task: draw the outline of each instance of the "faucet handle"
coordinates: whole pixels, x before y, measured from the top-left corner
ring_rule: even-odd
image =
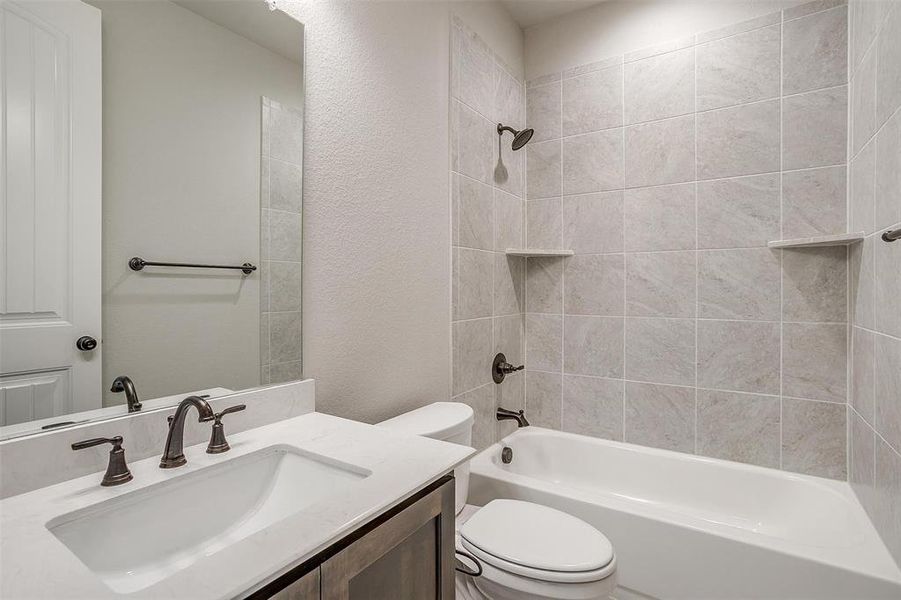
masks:
[[[206,450],[208,454],[216,454],[228,451],[230,447],[225,437],[224,430],[221,420],[224,415],[246,410],[246,405],[242,404],[229,407],[214,415],[214,423],[212,427],[211,439]]]
[[[109,455],[109,460],[106,472],[102,480],[101,485],[106,487],[118,485],[131,481],[133,477],[127,465],[122,444],[124,440],[122,436],[115,436],[111,438],[94,438],[73,443],[70,447],[74,450],[79,450],[107,443],[112,445]]]

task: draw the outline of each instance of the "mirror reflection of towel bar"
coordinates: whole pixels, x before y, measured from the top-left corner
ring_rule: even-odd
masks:
[[[883,233],[881,237],[883,241],[889,242],[893,242],[897,240],[901,239],[901,227],[899,227],[894,229],[888,230]]]
[[[135,271],[140,271],[149,266],[177,267],[194,268],[223,269],[241,270],[245,275],[249,275],[258,268],[250,263],[245,263],[239,266],[186,263],[160,262],[156,261],[147,261],[139,257],[134,257],[129,260],[128,264],[129,268]]]

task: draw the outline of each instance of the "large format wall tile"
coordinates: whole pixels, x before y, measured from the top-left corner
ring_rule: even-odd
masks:
[[[562,119],[563,135],[567,136],[621,126],[623,122],[623,82],[622,65],[563,80],[562,101]]]
[[[532,200],[526,201],[526,238],[528,246],[534,248],[556,248],[560,246],[562,238],[562,204],[560,198],[547,198],[549,199]]]
[[[876,158],[875,153],[876,145],[875,141],[870,141],[851,161],[849,172],[850,181],[848,202],[850,225],[851,231],[862,231],[866,233],[872,233],[875,229],[875,170]]]
[[[695,92],[695,70],[694,47],[683,49],[654,56],[626,64],[624,76],[625,80],[625,113],[626,123],[631,124],[677,116],[694,112]]]
[[[695,321],[690,319],[635,318],[626,318],[625,341],[625,377],[630,380],[680,385],[695,385]]]
[[[846,232],[847,194],[846,166],[838,166],[809,170],[787,172],[783,174],[783,239],[789,239],[842,233]]]
[[[841,164],[845,162],[847,137],[847,86],[783,98],[782,135],[783,169],[787,170]]]
[[[702,318],[734,319],[780,320],[780,258],[778,253],[768,249],[753,249],[716,250],[700,252],[698,259],[698,316]]]
[[[876,335],[875,347],[875,429],[882,437],[896,448],[901,447],[901,340],[884,335]]]
[[[627,127],[625,133],[625,187],[636,187],[693,181],[695,173],[695,115],[688,115],[665,120]]]
[[[458,174],[453,174],[452,185],[454,228],[454,244],[459,246],[489,250],[493,248],[494,238],[494,202],[493,191],[491,187],[469,178]]]
[[[563,247],[571,249],[576,253],[598,253],[621,252],[623,248],[623,191],[607,192],[567,197],[563,199]]]
[[[523,228],[523,215],[524,205],[521,199],[496,189],[494,196],[494,249],[501,252],[509,248],[517,248],[522,246],[525,238]]]
[[[619,189],[623,188],[623,140],[622,131],[617,128],[565,138],[563,144],[562,172],[563,176],[563,193],[567,195]]]
[[[697,46],[697,110],[701,111],[771,98],[780,96],[780,73],[781,31],[780,25],[773,25]]]
[[[901,563],[901,455],[882,440],[877,438],[875,452],[875,509],[871,514],[874,524],[885,542],[887,547],[897,563]]]
[[[458,248],[455,252],[455,263],[454,271],[457,276],[457,300],[454,307],[454,314],[456,319],[469,319],[492,316],[493,304],[493,293],[494,253],[464,248]]]
[[[901,112],[897,112],[879,132],[876,138],[875,155],[875,182],[874,189],[875,203],[874,212],[877,227],[884,227],[893,225],[901,221]]]
[[[847,317],[847,271],[846,248],[842,246],[820,248],[792,249],[783,251],[783,319],[790,321],[845,322]]]
[[[880,0],[852,0],[849,4],[850,37],[849,52],[849,70],[852,74],[861,62],[866,51],[871,46],[876,34],[886,15],[885,10],[890,6],[891,2]]]
[[[876,301],[875,258],[877,242],[882,243],[876,236],[867,237],[862,243],[852,245],[849,250],[849,264],[850,298],[852,323],[864,328],[875,329],[876,317]]]
[[[526,265],[526,311],[532,313],[550,313],[561,314],[563,305],[562,288],[563,261],[558,258],[528,258]]]
[[[847,324],[783,323],[782,361],[782,395],[844,404],[847,396]]]
[[[886,121],[896,110],[901,104],[901,12],[895,2],[891,9],[876,43],[877,59],[877,74],[876,123],[877,127]]]
[[[526,376],[526,408],[531,424],[536,426],[557,429],[561,428],[561,412],[562,376],[558,373],[550,373],[534,371],[527,371]]]
[[[783,93],[791,94],[843,84],[847,82],[847,6],[840,6],[833,9],[816,13],[794,20],[786,21],[783,25]]]
[[[486,361],[490,361],[490,355],[492,344],[492,329],[490,319],[456,322],[452,327],[453,394],[456,395],[490,382],[490,369],[486,365]]]
[[[849,398],[849,404],[860,415],[870,423],[874,423],[875,405],[876,372],[875,359],[875,334],[868,330],[857,327],[852,327],[851,364],[851,388]]]
[[[466,105],[454,100],[452,104],[451,135],[451,146],[452,170],[487,184],[491,184],[494,162],[493,160],[497,134],[492,123]]]
[[[528,370],[534,370],[560,372],[562,366],[562,349],[563,321],[561,315],[526,314],[525,318],[526,340],[526,359],[525,363]]]
[[[846,429],[846,406],[839,404],[784,398],[782,412],[782,462],[785,469],[823,477],[838,479],[846,479],[846,454],[847,450]]]
[[[525,306],[524,297],[525,259],[521,257],[506,256],[502,253],[494,253],[494,315],[505,315],[518,314],[524,312]]]
[[[494,98],[494,63],[491,50],[478,36],[459,24],[455,24],[452,31],[453,45],[452,95],[466,104],[487,118],[491,118]]]
[[[625,229],[625,250],[630,251],[649,251],[694,249],[696,236],[695,185],[690,183],[675,185],[626,190],[624,194]]]
[[[698,182],[697,189],[698,247],[716,249],[750,247],[765,247],[768,241],[780,239],[780,205],[779,184],[780,178],[778,174],[765,174],[738,178]]]
[[[779,100],[772,100],[702,113],[697,116],[698,179],[709,179],[778,171],[780,166],[779,133]]]
[[[618,379],[608,379],[564,374],[563,379],[562,404],[562,429],[569,432],[618,441],[623,440],[623,381]]]
[[[495,439],[495,421],[496,405],[494,384],[487,384],[454,397],[452,401],[465,403],[473,409],[474,416],[471,445],[478,450],[482,450],[494,443]]]
[[[875,506],[875,434],[873,430],[854,410],[848,412],[850,422],[848,434],[849,470],[848,479],[851,486],[861,503],[868,513],[873,514]]]
[[[855,155],[876,131],[876,50],[871,48],[861,64],[860,68],[853,76],[850,86],[851,139],[850,148],[850,156]]]
[[[764,466],[778,468],[780,464],[780,402],[778,397],[705,390],[698,390],[697,424],[698,430],[698,452],[703,455]]]
[[[626,382],[625,394],[624,441],[649,446],[684,452],[693,452],[695,439],[695,392],[694,388],[642,383]]]
[[[527,195],[529,199],[546,198],[560,196],[562,188],[561,181],[561,140],[538,143],[532,142],[526,146],[527,156]]]
[[[698,324],[697,358],[698,362],[698,387],[768,394],[778,394],[780,390],[780,323],[700,320]]]
[[[624,262],[622,254],[611,254],[607,255],[577,255],[566,260],[564,268],[564,310],[566,314],[598,315],[603,316],[622,316],[624,304]]]
[[[633,253],[626,254],[626,315],[633,316],[678,317],[696,317],[696,253],[691,251],[675,252]]]
[[[564,326],[564,372],[568,374],[591,375],[600,377],[623,378],[623,317],[602,317],[566,315]]]
[[[901,338],[901,243],[896,242],[890,243],[883,242],[879,239],[876,246],[875,263],[876,280],[875,291],[876,315],[875,313],[876,329],[881,332]]]
[[[533,128],[535,132],[531,143],[561,138],[561,113],[562,101],[561,82],[557,81],[543,86],[529,88],[526,93],[527,97],[526,104],[527,115],[526,120],[527,126]]]
[[[519,314],[507,315],[509,316],[495,317],[493,322],[494,353],[504,353],[509,363],[516,365],[524,364],[524,331],[525,325],[523,316]],[[509,377],[503,383],[507,383],[516,379],[523,379],[520,377]]]

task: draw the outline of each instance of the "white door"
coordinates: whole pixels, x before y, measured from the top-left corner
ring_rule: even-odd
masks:
[[[2,102],[0,157],[0,339],[0,426],[101,407],[101,295],[101,46],[100,11],[77,0],[0,0],[0,91]],[[97,339],[98,347],[90,352],[76,349],[76,341],[83,335]]]

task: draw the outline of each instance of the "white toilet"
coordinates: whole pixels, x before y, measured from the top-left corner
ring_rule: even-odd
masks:
[[[469,481],[469,463],[456,468],[457,548],[477,558],[484,572],[478,578],[457,574],[457,599],[464,600],[487,598],[494,600],[602,600],[610,597],[616,586],[616,563],[612,545],[603,534],[587,523],[564,512],[535,503],[497,498],[481,508],[466,505]],[[400,431],[469,446],[472,438],[473,410],[466,404],[450,402],[438,402],[385,421],[379,425]]]

